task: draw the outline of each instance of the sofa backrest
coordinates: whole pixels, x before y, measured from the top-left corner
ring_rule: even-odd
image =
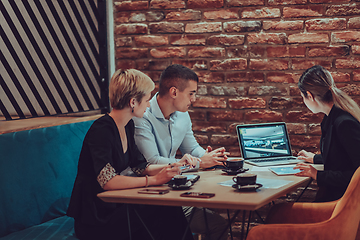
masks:
[[[2,134],[0,136],[0,237],[46,221],[64,215],[67,209],[77,171],[78,160],[84,137],[94,120],[89,121],[79,122],[56,126]]]

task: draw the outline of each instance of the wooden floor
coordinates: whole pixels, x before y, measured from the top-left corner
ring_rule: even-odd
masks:
[[[0,119],[0,134],[3,134],[12,132],[21,131],[39,128],[48,127],[66,124],[77,122],[93,120],[98,118],[103,115],[98,112],[90,114],[77,115],[69,116],[71,115],[61,116],[51,116],[22,119],[8,120]]]

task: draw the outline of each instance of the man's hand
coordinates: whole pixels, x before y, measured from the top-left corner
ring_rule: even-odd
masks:
[[[214,150],[212,150],[211,146],[208,146],[204,155],[200,158],[201,160],[200,167],[203,168],[207,168],[212,167],[218,165],[222,165],[222,161],[226,161],[227,160],[227,156],[231,154],[230,153],[226,151],[224,147],[219,148]]]

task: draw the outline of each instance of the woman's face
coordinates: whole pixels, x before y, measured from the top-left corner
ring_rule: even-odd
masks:
[[[142,118],[148,106],[149,107],[150,107],[150,103],[149,103],[151,96],[151,92],[150,92],[141,99],[141,102],[138,102],[135,100],[136,103],[134,107],[134,111],[133,113],[135,117]]]

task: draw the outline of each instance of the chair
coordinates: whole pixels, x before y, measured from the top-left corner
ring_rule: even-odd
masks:
[[[293,240],[302,239],[310,240],[312,239],[321,240],[319,239],[329,240],[333,239],[340,240],[360,240],[360,234],[359,226],[360,218],[360,166],[354,174],[348,187],[343,197],[336,201],[321,203],[286,203],[275,205],[270,211],[266,220],[266,224],[257,226],[251,229],[246,240],[258,240],[262,239],[267,240],[284,240],[289,239]]]

